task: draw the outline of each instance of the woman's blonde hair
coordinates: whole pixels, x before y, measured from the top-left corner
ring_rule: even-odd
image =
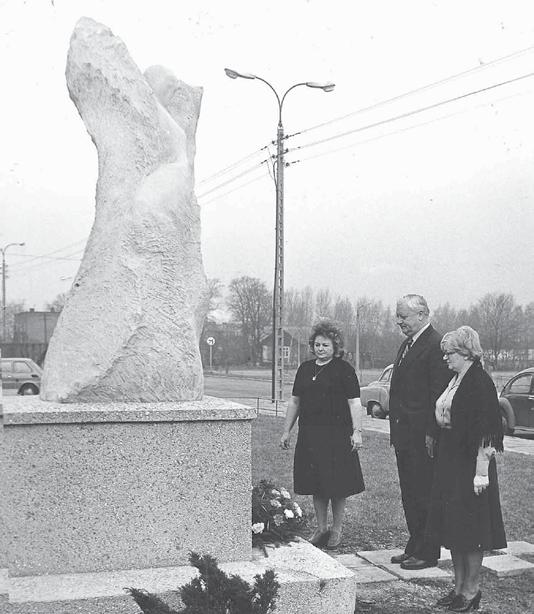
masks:
[[[443,337],[441,343],[441,348],[443,352],[453,351],[465,356],[471,360],[480,360],[483,354],[478,333],[472,327],[464,325],[453,331],[446,333]]]

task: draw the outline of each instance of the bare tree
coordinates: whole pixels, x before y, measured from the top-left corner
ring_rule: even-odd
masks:
[[[353,353],[355,348],[355,333],[356,313],[351,300],[347,297],[338,296],[335,302],[333,312],[333,318],[342,331],[345,341],[345,351]]]
[[[54,300],[46,304],[46,309],[49,311],[61,312],[65,304],[68,293],[59,293],[54,299]]]
[[[261,339],[264,333],[264,329],[271,324],[272,304],[272,297],[264,282],[256,278],[242,276],[231,281],[229,285],[229,294],[227,303],[234,317],[240,326],[242,335],[246,340],[250,349],[250,359],[256,365],[261,357]]]
[[[495,367],[498,366],[499,355],[503,349],[512,348],[515,344],[521,320],[521,308],[516,305],[513,295],[495,292],[487,294],[481,298],[473,308],[471,317],[473,324],[477,324],[483,346],[489,350]]]
[[[2,339],[2,341],[7,343],[13,341],[14,337],[14,320],[15,314],[25,311],[25,306],[24,301],[12,301],[6,303],[5,315],[6,329],[6,334],[5,339]]]
[[[321,289],[316,293],[315,307],[316,319],[329,319],[333,317],[332,301],[331,295],[329,289]]]

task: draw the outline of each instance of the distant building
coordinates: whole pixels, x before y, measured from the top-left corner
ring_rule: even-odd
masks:
[[[17,313],[14,317],[14,337],[13,341],[16,343],[41,343],[48,344],[57,323],[60,313],[55,311],[37,311],[30,309],[29,311]]]
[[[284,363],[288,366],[296,367],[303,361],[312,357],[308,343],[309,332],[307,328],[303,329],[299,327],[284,327],[284,344],[282,352],[283,353]],[[262,353],[262,362],[269,365],[272,361],[272,333],[261,339]]]

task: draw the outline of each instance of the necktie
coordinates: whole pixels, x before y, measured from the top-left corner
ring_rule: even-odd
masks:
[[[410,339],[406,345],[404,349],[401,357],[399,361],[399,365],[402,363],[406,355],[413,344],[413,339]]]

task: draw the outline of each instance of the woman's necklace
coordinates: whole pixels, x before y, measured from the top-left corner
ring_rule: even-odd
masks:
[[[330,362],[330,359],[329,361],[322,365],[318,371],[317,368],[317,363],[314,363],[314,374],[312,377],[312,381],[316,381],[317,377],[324,369]]]

